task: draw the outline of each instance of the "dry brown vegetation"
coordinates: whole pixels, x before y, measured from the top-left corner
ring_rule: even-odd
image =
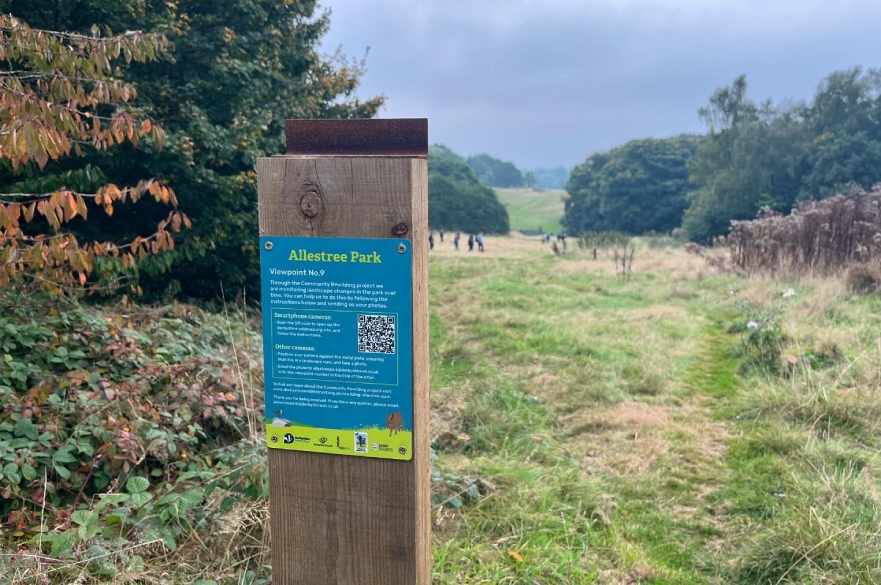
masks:
[[[788,216],[766,210],[754,221],[734,221],[731,231],[724,241],[730,249],[733,262],[739,268],[748,272],[773,272],[830,274],[856,264],[876,262],[881,254],[881,185],[876,185],[871,191],[855,190],[823,200],[803,202]]]

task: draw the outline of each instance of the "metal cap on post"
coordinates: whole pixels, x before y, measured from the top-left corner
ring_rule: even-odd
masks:
[[[427,197],[427,119],[385,120],[287,120],[287,154],[257,160],[261,247],[267,399],[267,443],[269,450],[273,583],[284,585],[424,585],[430,584],[430,482],[427,276],[428,220]],[[386,388],[381,421],[374,412],[377,399],[349,401],[344,395],[357,396],[363,385],[339,376],[330,384],[312,381],[306,398],[298,402],[297,347],[326,344],[343,364],[361,359],[346,335],[354,336],[358,318],[372,319],[392,335],[378,341],[385,345],[367,348],[373,361],[386,360],[397,377],[379,381],[371,388]],[[354,284],[391,292],[385,310],[360,310],[358,295],[347,297],[343,308],[298,296],[298,287],[305,287],[314,271],[315,286],[326,287],[336,303]],[[330,324],[308,343],[287,343],[300,330],[299,313],[311,312]],[[334,415],[309,411],[315,398],[335,403]],[[286,299],[297,311],[274,312]],[[337,423],[348,418],[366,426]]]
[[[428,145],[427,119],[367,119],[345,120],[301,119],[291,119],[286,121],[287,153],[293,155],[372,156],[390,156],[427,157]]]

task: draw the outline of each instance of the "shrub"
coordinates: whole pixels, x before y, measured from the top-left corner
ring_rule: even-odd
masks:
[[[817,272],[823,274],[833,273],[855,263],[862,263],[881,256],[881,184],[870,191],[854,190],[845,195],[838,195],[824,200],[801,203],[788,217],[765,209],[757,219],[749,221],[733,221],[730,234],[723,240],[731,250],[732,259],[736,266],[749,272]]]
[[[731,333],[738,333],[742,335],[738,351],[742,359],[742,369],[747,370],[754,369],[772,373],[776,373],[780,371],[782,351],[787,339],[780,323],[780,311],[775,308],[764,308],[749,304],[742,304],[742,318],[731,327]]]
[[[881,293],[881,264],[866,264],[855,265],[849,268],[846,276],[846,280],[848,288],[851,292],[864,295],[868,294]]]
[[[115,522],[117,534],[154,526],[168,547],[187,527],[181,518],[195,512],[209,492],[201,483],[243,457],[249,460],[245,476],[220,484],[231,490],[240,478],[248,487],[262,482],[262,452],[254,448],[253,456],[232,454],[258,433],[262,393],[247,392],[240,375],[250,368],[242,355],[258,355],[258,335],[225,319],[182,306],[154,309],[129,309],[116,313],[42,295],[27,298],[8,291],[0,295],[0,519],[27,537],[46,527],[61,527],[61,531],[41,536],[57,555],[95,536]],[[85,527],[75,539],[66,529],[71,521]],[[239,345],[237,360],[229,358],[228,344]],[[91,502],[100,502],[97,507],[82,511]]]

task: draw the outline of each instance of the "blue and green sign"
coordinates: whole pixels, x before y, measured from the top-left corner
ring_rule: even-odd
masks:
[[[412,384],[412,253],[408,240],[359,238],[284,237],[265,236],[260,239],[265,379],[266,438],[269,448],[402,460],[412,459],[413,403]]]

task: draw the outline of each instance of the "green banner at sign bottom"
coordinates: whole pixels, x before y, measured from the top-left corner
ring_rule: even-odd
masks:
[[[277,426],[266,423],[266,444],[271,448],[320,453],[337,454],[399,460],[412,460],[412,432],[401,430],[391,430],[379,427],[347,430],[318,428],[294,425],[286,426]]]

